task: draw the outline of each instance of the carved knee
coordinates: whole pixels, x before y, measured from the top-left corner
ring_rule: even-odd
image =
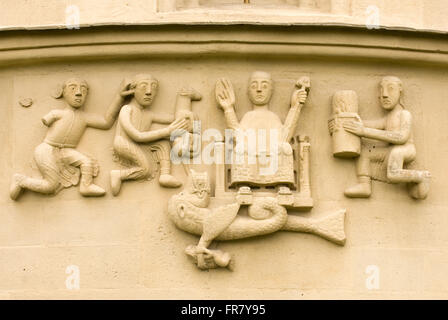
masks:
[[[402,178],[400,174],[401,169],[395,164],[397,163],[391,163],[393,164],[389,164],[387,168],[387,178],[390,182],[394,183],[398,183],[401,182]]]
[[[58,189],[60,185],[61,184],[57,181],[49,180],[51,181],[48,181],[45,187],[45,192],[49,194],[51,194],[55,193]]]
[[[390,168],[388,168],[387,173],[387,179],[391,182],[395,182],[393,183],[397,182],[397,173],[390,170]]]
[[[387,167],[387,176],[388,180],[392,182],[397,183],[401,182],[402,178],[400,174],[403,168],[403,163],[402,158],[398,151],[396,150],[392,150],[389,156],[389,161]]]

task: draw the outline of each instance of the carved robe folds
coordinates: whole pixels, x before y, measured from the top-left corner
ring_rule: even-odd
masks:
[[[271,111],[267,110],[254,110],[245,114],[240,123],[240,129],[235,131],[236,139],[236,143],[231,173],[231,186],[236,186],[242,184],[254,186],[266,186],[279,184],[285,184],[293,186],[295,181],[294,172],[294,165],[292,149],[290,144],[281,141],[282,137],[283,124],[277,115]],[[252,144],[256,141],[256,145]]]

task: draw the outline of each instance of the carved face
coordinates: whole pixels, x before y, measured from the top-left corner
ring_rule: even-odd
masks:
[[[272,81],[269,77],[260,75],[259,76],[255,76],[251,78],[249,85],[249,97],[251,102],[255,105],[266,105],[270,100],[272,95],[273,89]]]
[[[381,96],[380,97],[383,108],[387,110],[391,110],[395,108],[395,106],[399,103],[401,95],[402,89],[401,84],[396,81],[388,80],[383,80],[381,83],[380,88],[380,92]]]
[[[207,172],[197,172],[191,169],[189,174],[188,179],[185,190],[187,191],[190,196],[188,200],[196,206],[204,208],[209,206],[210,198],[210,193],[211,191],[210,184]]]
[[[88,92],[88,88],[85,82],[80,80],[75,79],[67,81],[63,90],[63,96],[67,103],[74,108],[79,108],[83,106],[85,102]]]
[[[142,106],[147,107],[151,105],[157,93],[158,87],[158,83],[156,80],[152,79],[144,79],[139,81],[138,81],[134,90],[134,97],[138,103]]]

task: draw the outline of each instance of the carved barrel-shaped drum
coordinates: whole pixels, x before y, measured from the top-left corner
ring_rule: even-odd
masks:
[[[333,154],[335,157],[346,158],[353,158],[360,155],[361,147],[361,139],[357,136],[346,131],[343,127],[343,123],[349,121],[358,121],[359,118],[358,113],[358,98],[356,92],[349,90],[345,90],[336,92],[333,97],[333,120],[329,120],[333,122]]]

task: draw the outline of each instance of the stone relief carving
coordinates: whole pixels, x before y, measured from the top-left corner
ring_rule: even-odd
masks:
[[[20,105],[25,108],[28,108],[32,106],[33,102],[32,98],[22,98],[24,99],[20,99],[19,102]]]
[[[280,204],[279,199],[272,196],[262,196],[255,198],[248,208],[248,217],[238,214],[242,205],[241,201],[232,201],[228,204],[220,205],[222,199],[210,197],[210,185],[207,173],[199,173],[191,171],[187,185],[182,192],[170,198],[168,205],[168,215],[178,228],[187,232],[200,236],[199,242],[196,246],[192,245],[187,247],[185,251],[200,269],[209,269],[221,267],[233,268],[231,255],[226,252],[208,248],[213,240],[224,241],[241,239],[270,234],[279,231],[301,232],[314,234],[340,245],[344,245],[345,241],[344,221],[345,217],[345,209],[338,210],[317,219],[304,218],[296,215],[288,215],[286,206]]]
[[[250,187],[263,187],[281,185],[283,193],[289,193],[291,188],[296,188],[296,183],[294,171],[294,157],[290,141],[296,129],[301,110],[306,100],[310,87],[310,79],[305,77],[299,80],[297,84],[299,89],[294,91],[291,100],[291,106],[284,124],[276,114],[269,110],[269,104],[273,91],[273,83],[269,73],[258,71],[252,74],[248,89],[249,97],[253,105],[253,111],[246,113],[240,121],[236,118],[235,107],[235,96],[230,80],[222,79],[216,84],[216,98],[225,115],[227,126],[241,136],[241,144],[235,147],[235,158],[232,164],[231,173],[231,187],[239,187],[239,193],[250,195]],[[262,143],[259,136],[254,141],[256,145],[254,164],[251,163],[249,148],[252,146],[246,139],[252,132],[257,134],[266,133],[266,143]],[[271,150],[272,146],[278,146],[278,157],[271,157]],[[274,159],[278,159],[278,163],[274,163]],[[243,158],[239,162],[237,157]]]
[[[320,219],[306,218],[288,214],[287,209],[308,210],[313,206],[310,189],[309,172],[309,153],[310,145],[308,137],[294,137],[301,109],[304,105],[310,90],[310,80],[306,77],[301,78],[297,83],[291,98],[291,108],[284,123],[268,108],[273,90],[273,82],[269,73],[258,71],[253,73],[250,79],[248,91],[254,110],[246,113],[240,121],[236,118],[235,107],[235,96],[230,80],[222,79],[217,82],[215,93],[219,107],[223,109],[227,124],[237,134],[229,146],[234,152],[230,166],[225,163],[225,143],[219,140],[215,144],[215,155],[217,155],[215,196],[211,198],[211,188],[207,174],[191,170],[186,187],[182,192],[170,198],[168,206],[168,215],[179,229],[201,236],[198,245],[187,247],[186,252],[200,269],[208,269],[222,267],[232,268],[232,259],[229,253],[208,248],[213,240],[234,240],[270,234],[281,230],[312,233],[340,245],[345,244],[345,233],[344,228],[345,208],[324,215]],[[260,141],[248,143],[246,133],[251,130],[268,131],[272,144],[268,143],[269,148],[262,148]],[[251,159],[251,143],[257,145],[255,156]],[[272,171],[262,172],[273,163],[276,163]],[[242,208],[247,208],[247,215],[239,214]]]
[[[347,90],[335,92],[333,99],[333,117],[330,121],[332,126],[333,146],[333,154],[335,157],[346,158],[354,158],[359,156],[361,151],[361,138],[358,136],[345,130],[343,126],[345,122],[356,120],[362,121],[361,120],[358,114],[358,98],[355,91]]]
[[[405,169],[416,157],[416,150],[413,139],[412,126],[412,114],[406,110],[402,103],[403,87],[402,81],[398,77],[387,76],[380,82],[380,99],[383,109],[387,111],[387,115],[383,118],[378,120],[360,120],[355,111],[355,93],[340,92],[335,95],[336,109],[338,108],[340,98],[344,97],[345,103],[340,103],[341,106],[349,105],[353,120],[347,121],[341,121],[342,117],[337,116],[329,121],[329,128],[334,140],[340,140],[339,144],[344,145],[345,150],[354,149],[355,141],[352,135],[362,138],[372,139],[386,144],[380,146],[364,143],[356,163],[356,171],[359,183],[345,190],[345,196],[355,198],[365,198],[371,196],[371,180],[374,179],[391,183],[407,183],[410,194],[414,199],[425,199],[429,192],[431,172],[425,171]],[[343,155],[355,156],[357,154],[344,151]],[[343,128],[347,133],[341,134]]]
[[[66,104],[66,108],[59,110],[53,110],[42,118],[43,124],[49,128],[44,141],[35,149],[34,157],[42,178],[33,178],[20,174],[14,174],[10,189],[10,198],[16,200],[23,190],[27,189],[38,193],[49,194],[56,193],[62,189],[80,183],[80,193],[84,196],[101,196],[105,194],[105,190],[93,183],[93,179],[98,173],[99,167],[96,160],[79,152],[76,148],[86,128],[89,127],[106,130],[112,127],[123,101],[122,95],[117,94],[103,117],[83,110],[88,92],[88,84],[83,80],[74,78],[67,80],[54,96],[58,98],[63,98]],[[122,83],[121,90],[126,87],[126,83]]]
[[[183,130],[192,135],[194,115],[191,110],[191,101],[200,100],[202,95],[192,89],[183,89],[178,93],[176,105],[176,114],[157,114],[150,109],[158,90],[158,81],[150,75],[141,74],[136,76],[130,84],[128,90],[122,94],[131,98],[129,104],[123,106],[119,114],[113,146],[115,155],[119,162],[128,167],[123,170],[112,170],[110,174],[112,194],[117,196],[121,188],[122,181],[144,179],[150,179],[154,177],[156,169],[155,162],[160,164],[159,184],[164,187],[171,188],[177,188],[183,184],[171,174],[171,166],[170,153],[171,149],[170,136],[177,130]],[[156,156],[154,161],[149,161],[143,147],[149,145],[151,155],[154,151]],[[151,129],[152,123],[167,124],[169,125],[161,129]],[[178,133],[178,138],[174,141],[175,145],[182,138]]]
[[[200,134],[194,127],[194,123],[198,120],[196,114],[192,110],[192,102],[201,100],[203,95],[191,88],[182,88],[178,93],[176,98],[175,115],[175,119],[186,119],[188,124],[186,132],[181,132],[176,136],[174,135],[170,138],[173,139],[173,147],[177,152],[177,157],[182,158],[193,158],[200,155],[200,148],[195,148],[195,142],[199,144],[201,139]],[[185,142],[186,140],[189,144],[185,148]]]
[[[296,82],[290,101],[290,108],[284,122],[269,107],[275,85],[270,74],[263,71],[256,71],[251,75],[247,92],[253,108],[239,120],[236,114],[236,97],[231,82],[224,78],[216,81],[215,96],[219,108],[223,110],[226,123],[233,135],[227,141],[215,141],[215,180],[214,197],[207,173],[190,170],[187,184],[182,192],[171,197],[168,203],[168,215],[179,229],[200,236],[199,244],[186,247],[185,252],[200,269],[234,268],[230,253],[209,248],[213,240],[226,241],[266,235],[279,231],[311,233],[343,246],[346,238],[344,227],[345,209],[335,210],[317,218],[304,218],[297,215],[297,211],[311,210],[313,206],[310,184],[310,140],[307,136],[295,136],[301,111],[311,91],[311,80],[304,76]],[[65,100],[65,109],[51,111],[41,120],[49,128],[45,140],[35,150],[34,157],[42,177],[38,179],[19,174],[13,176],[9,196],[15,201],[25,189],[49,195],[79,183],[82,196],[102,196],[106,191],[92,182],[100,167],[96,160],[79,152],[76,148],[86,128],[90,127],[108,130],[119,117],[113,144],[115,156],[128,168],[110,171],[111,188],[114,196],[118,195],[122,181],[153,178],[156,172],[155,165],[160,164],[159,185],[169,188],[181,187],[182,183],[171,174],[171,139],[174,145],[183,144],[184,136],[188,134],[188,141],[192,142],[200,138],[193,128],[196,117],[192,110],[192,103],[203,98],[195,89],[181,89],[177,94],[174,114],[157,114],[150,109],[157,94],[159,82],[150,74],[138,74],[131,80],[124,80],[104,116],[88,113],[83,108],[88,92],[88,84],[83,80],[75,78],[67,80],[52,96]],[[362,120],[358,113],[358,98],[356,92],[351,90],[337,91],[332,98],[333,118],[329,120],[329,130],[333,140],[333,156],[343,158],[356,158],[357,184],[345,190],[345,196],[363,198],[371,196],[371,179],[394,183],[408,183],[411,197],[424,200],[428,194],[431,175],[428,171],[405,169],[416,157],[416,149],[413,141],[411,113],[402,104],[403,85],[399,77],[387,76],[380,82],[380,102],[387,115],[379,120]],[[179,157],[193,157],[197,155],[191,145],[189,149],[177,148]],[[144,146],[156,155],[153,162],[148,159]],[[152,129],[152,123],[167,125],[160,129]],[[381,147],[368,141],[382,142]],[[229,158],[226,152],[227,148],[231,150]]]

